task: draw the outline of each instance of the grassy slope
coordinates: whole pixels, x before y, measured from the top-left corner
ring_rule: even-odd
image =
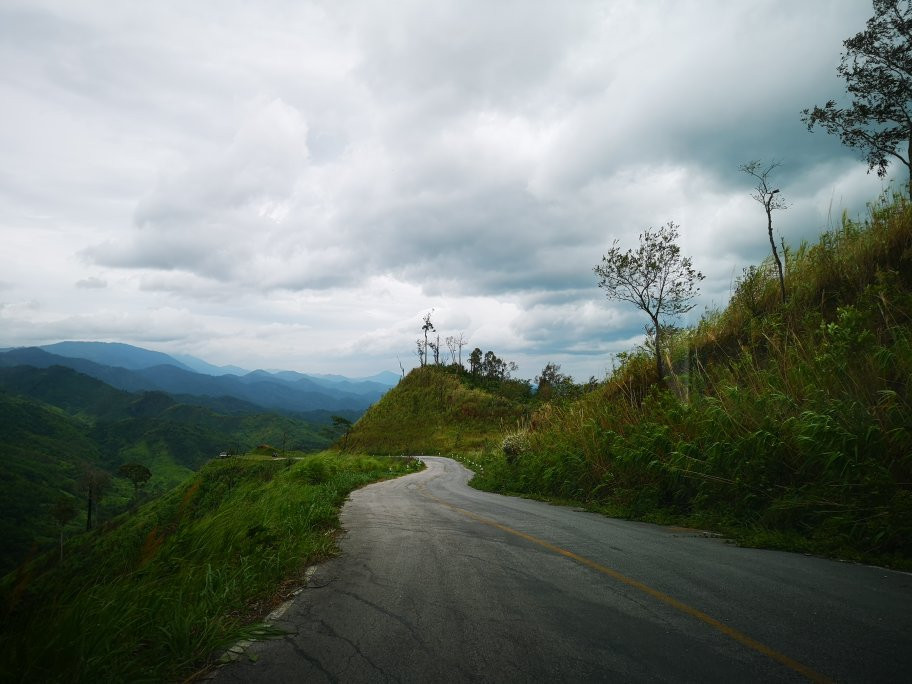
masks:
[[[728,309],[708,316],[695,328],[678,334],[668,360],[678,371],[665,392],[655,387],[651,358],[635,352],[599,391],[571,405],[542,407],[520,436],[525,449],[517,456],[489,455],[477,487],[576,500],[617,515],[708,526],[728,532],[749,543],[806,550],[912,568],[912,275],[912,205],[899,200],[873,208],[869,222],[861,226],[843,218],[843,226],[788,254],[787,304],[779,302],[777,284],[767,264],[743,278]]]
[[[63,491],[75,490],[83,463],[98,462],[98,447],[87,438],[81,425],[58,410],[0,392],[0,425],[3,425],[2,472],[0,479],[0,536],[3,540],[0,550],[0,573],[13,568],[31,548],[45,546],[53,541],[57,534],[56,521],[37,506],[55,501]]]
[[[344,449],[382,454],[427,454],[450,453],[492,449],[499,444],[504,429],[512,426],[528,412],[528,406],[522,399],[525,386],[520,383],[495,383],[496,392],[470,386],[465,377],[448,368],[428,366],[415,369],[364,414],[343,442]]]
[[[320,454],[300,460],[255,460],[234,458],[211,462],[179,488],[131,513],[123,514],[101,529],[69,541],[62,564],[53,552],[23,567],[0,585],[4,614],[0,643],[0,681],[176,681],[205,666],[235,639],[262,630],[250,622],[266,613],[284,582],[295,582],[309,563],[333,553],[338,508],[351,490],[363,484],[412,470],[416,465],[406,460]]]

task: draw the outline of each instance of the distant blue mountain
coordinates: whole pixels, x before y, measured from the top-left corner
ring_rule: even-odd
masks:
[[[17,348],[0,354],[0,366],[28,365],[39,368],[63,366],[100,380],[118,389],[131,392],[158,391],[181,397],[182,402],[194,397],[206,398],[201,404],[209,406],[216,400],[227,406],[230,402],[295,413],[318,411],[343,412],[362,412],[384,394],[391,386],[377,382],[353,381],[344,378],[329,380],[290,371],[270,372],[259,370],[241,375],[198,373],[174,357],[128,345],[105,343],[69,342],[38,348]],[[51,353],[48,349],[56,349],[59,353]],[[216,367],[201,361],[211,369]],[[101,362],[91,359],[108,359]]]
[[[175,354],[171,355],[122,343],[83,341],[65,341],[37,347],[36,348],[58,356],[87,360],[102,365],[131,370],[139,370],[164,365],[170,365],[197,373],[212,376],[234,375],[240,377],[250,375],[251,371],[234,365],[216,366],[191,355]],[[306,374],[284,370],[255,371],[258,376],[269,375],[275,380],[294,382],[304,379],[323,387],[334,387],[345,385],[345,393],[373,394],[382,387],[384,391],[398,383],[400,376],[395,373],[384,371],[369,377],[351,378],[336,374]],[[1,353],[23,348],[0,349]]]
[[[402,376],[391,371],[383,371],[374,375],[366,377],[351,378],[336,374],[312,374],[308,376],[314,379],[329,383],[340,383],[349,382],[353,383],[370,382],[377,383],[389,387],[397,385]]]
[[[152,367],[165,364],[171,365],[191,370],[190,368],[173,357],[163,353],[149,350],[122,343],[94,342],[86,341],[65,341],[48,345],[44,345],[39,348],[49,353],[65,357],[85,359],[103,365],[134,370]]]
[[[232,365],[216,366],[193,356],[174,354],[171,356],[185,366],[194,371],[200,373],[217,376],[230,374],[240,376],[245,375],[251,371]]]

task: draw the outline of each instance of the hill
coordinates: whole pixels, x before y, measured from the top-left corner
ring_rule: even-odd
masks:
[[[452,453],[468,460],[477,473],[473,485],[484,489],[571,501],[613,515],[714,529],[749,544],[801,550],[912,568],[912,275],[912,204],[900,197],[871,207],[870,219],[861,224],[844,217],[840,226],[821,235],[817,243],[786,249],[786,301],[782,302],[771,262],[746,269],[726,310],[707,313],[698,325],[675,333],[664,364],[673,370],[666,384],[658,385],[652,353],[642,348],[629,352],[609,379],[576,400],[534,401],[519,424],[511,420],[474,422],[475,406],[494,400],[461,388],[454,377],[431,368],[409,377],[360,419],[349,439],[356,448],[384,453],[400,449]],[[455,435],[479,435],[470,446]]]
[[[75,492],[83,465],[98,463],[99,447],[86,435],[84,426],[60,411],[44,405],[0,392],[0,423],[2,430],[0,493],[0,535],[4,539],[0,551],[0,574],[5,573],[20,563],[31,550],[49,546],[57,536],[57,525],[47,511],[63,492]]]
[[[0,525],[4,542],[0,560],[0,575],[21,563],[33,545],[40,550],[53,542],[58,530],[49,510],[62,495],[73,500],[81,513],[85,508],[85,495],[81,482],[87,471],[98,468],[113,477],[122,463],[138,463],[150,469],[153,476],[141,492],[145,498],[166,492],[220,453],[246,451],[267,443],[279,451],[311,452],[327,447],[336,437],[327,415],[317,414],[311,423],[291,416],[254,410],[224,414],[196,405],[182,403],[163,392],[132,393],[114,388],[98,380],[65,367],[0,367]],[[113,478],[113,486],[99,502],[99,515],[104,521],[133,503],[133,487],[123,479]],[[70,532],[86,526],[83,512],[68,525]]]
[[[527,382],[514,380],[494,381],[478,381],[460,368],[429,365],[415,369],[358,420],[351,432],[339,443],[343,449],[381,454],[434,454],[481,450],[487,451],[498,447],[503,433],[529,414],[531,388]]]
[[[57,343],[40,346],[42,350],[57,356],[86,359],[101,365],[117,367],[135,370],[164,365],[170,365],[190,370],[191,368],[169,355],[121,343],[78,341],[64,341]]]

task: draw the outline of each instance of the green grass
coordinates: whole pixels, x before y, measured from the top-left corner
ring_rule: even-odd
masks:
[[[333,553],[338,510],[350,491],[368,482],[414,470],[418,464],[409,460],[323,453],[296,460],[230,458],[211,462],[179,488],[131,513],[123,514],[97,530],[68,541],[62,564],[53,552],[32,562],[5,578],[2,589],[4,615],[0,653],[0,678],[4,681],[172,681],[184,678],[208,664],[236,639],[263,631],[257,620],[265,614],[284,583],[299,581],[306,566]]]

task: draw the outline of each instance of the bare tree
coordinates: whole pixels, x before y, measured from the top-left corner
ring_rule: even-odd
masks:
[[[781,293],[782,301],[786,299],[783,264],[778,253],[773,234],[772,223],[772,211],[785,209],[789,207],[782,197],[778,188],[773,189],[769,179],[770,173],[782,164],[773,160],[767,164],[759,160],[754,160],[739,166],[740,170],[754,178],[756,182],[755,192],[750,195],[764,207],[768,223],[767,227],[771,250],[777,269]]]
[[[58,498],[51,510],[52,515],[58,523],[59,527],[60,562],[63,560],[64,548],[64,526],[77,515],[77,510],[74,499],[70,496],[64,494]]]
[[[421,328],[424,334],[424,340],[423,351],[424,353],[422,365],[427,365],[427,351],[429,347],[428,334],[430,332],[437,332],[431,320],[431,316],[434,310],[433,309],[422,317],[423,324]]]
[[[445,342],[450,355],[450,364],[456,364],[457,360],[457,338],[451,335],[446,337]]]
[[[598,286],[604,289],[607,298],[633,304],[648,314],[652,324],[651,328],[647,325],[647,333],[653,338],[657,373],[660,383],[664,378],[661,345],[664,318],[683,315],[694,307],[693,299],[700,290],[695,284],[705,277],[693,269],[691,259],[682,256],[676,241],[679,237],[677,225],[670,221],[657,230],[647,229],[640,237],[640,246],[635,250],[621,251],[616,240],[609,252],[602,259],[602,263],[593,269],[598,278]]]
[[[461,368],[462,364],[461,354],[463,347],[468,344],[468,340],[465,336],[463,332],[460,332],[458,338],[456,338],[456,343],[458,350],[458,363]]]

